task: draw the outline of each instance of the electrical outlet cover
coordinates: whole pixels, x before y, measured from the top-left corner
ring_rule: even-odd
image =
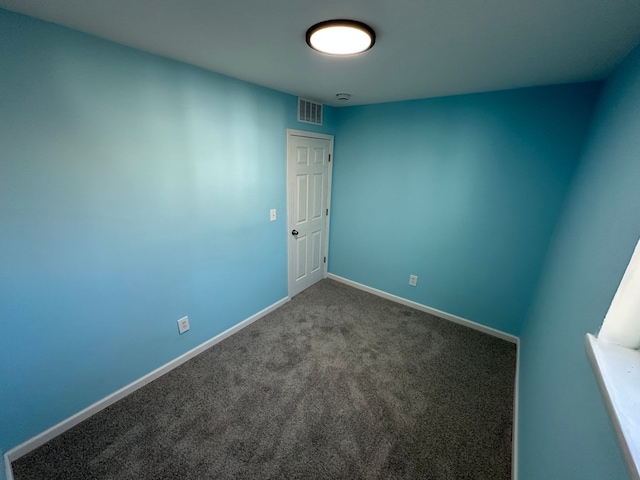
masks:
[[[418,278],[416,275],[410,275],[409,285],[413,286],[417,286],[417,282]]]
[[[177,321],[178,325],[179,333],[182,334],[189,330],[190,328],[188,316],[185,316]]]

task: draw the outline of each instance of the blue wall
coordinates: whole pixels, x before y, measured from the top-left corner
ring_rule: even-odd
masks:
[[[279,300],[287,296],[286,215],[286,128],[313,129],[296,121],[296,98],[121,46],[0,9],[0,449],[6,451]],[[192,330],[179,337],[175,320],[189,314]],[[331,134],[332,109],[326,109],[326,128],[316,129]],[[270,208],[278,209],[278,222],[269,222]]]
[[[337,117],[329,266],[331,273],[514,334],[519,334],[566,190],[576,165],[598,91],[598,83],[507,91],[340,109]],[[407,285],[410,273],[420,276],[417,288]]]
[[[585,352],[584,334],[597,333],[640,235],[640,48],[637,48],[607,81],[596,112],[585,150],[545,264],[538,292],[521,335],[520,416],[520,479],[560,478],[590,480],[628,478],[592,371]]]

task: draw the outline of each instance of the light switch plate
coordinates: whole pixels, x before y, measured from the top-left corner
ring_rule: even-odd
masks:
[[[270,221],[276,221],[276,209],[271,209],[270,212]]]

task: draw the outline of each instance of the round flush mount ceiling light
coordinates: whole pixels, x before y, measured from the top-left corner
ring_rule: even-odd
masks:
[[[318,23],[307,30],[306,37],[307,44],[313,49],[322,53],[334,55],[351,55],[361,53],[370,49],[375,44],[375,33],[372,28],[365,24],[357,21],[340,19],[341,20],[331,20]]]

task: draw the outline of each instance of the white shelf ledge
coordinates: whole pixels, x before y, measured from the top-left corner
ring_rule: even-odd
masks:
[[[601,340],[590,334],[586,334],[586,341],[587,352],[596,376],[617,435],[632,480],[640,480],[640,351],[624,347]]]

